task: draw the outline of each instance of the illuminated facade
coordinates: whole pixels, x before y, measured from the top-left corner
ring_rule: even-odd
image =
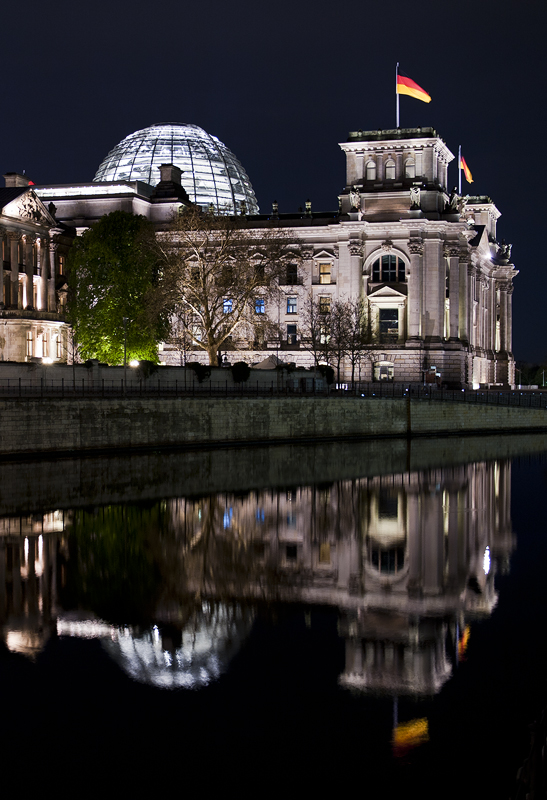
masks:
[[[9,173],[5,177],[6,186],[0,190],[0,237],[3,265],[3,279],[0,290],[0,360],[22,362],[45,358],[52,361],[67,361],[68,337],[69,327],[64,321],[64,308],[66,303],[67,289],[64,273],[66,256],[72,240],[71,232],[55,219],[54,211],[46,207],[33,190],[25,176]]]
[[[496,226],[500,213],[489,197],[461,197],[448,186],[448,166],[455,157],[432,128],[352,132],[341,147],[347,158],[346,181],[337,212],[315,213],[308,202],[305,210],[295,214],[280,214],[275,203],[270,214],[260,215],[244,171],[231,183],[236,161],[217,161],[217,144],[196,126],[152,126],[129,136],[107,156],[91,185],[36,188],[40,198],[57,206],[57,218],[80,232],[107,212],[120,209],[142,214],[154,222],[158,232],[189,199],[209,209],[245,211],[245,224],[258,239],[261,229],[282,228],[294,244],[295,263],[281,282],[281,301],[256,306],[275,326],[255,351],[236,331],[226,345],[230,361],[260,362],[273,350],[285,361],[308,367],[313,358],[304,345],[306,302],[311,296],[325,312],[338,300],[363,300],[363,323],[370,343],[357,375],[363,381],[424,382],[451,387],[514,386],[514,360],[512,352],[512,306],[513,278],[518,274],[511,261],[511,246],[497,241]],[[179,365],[182,358],[176,343],[165,342],[160,358],[165,363]],[[189,353],[187,360],[206,360],[205,351]],[[342,363],[342,377],[347,381],[351,370],[347,361]],[[153,190],[150,184],[159,177],[161,181]]]

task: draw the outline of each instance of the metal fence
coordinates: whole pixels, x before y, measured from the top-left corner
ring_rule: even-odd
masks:
[[[201,384],[197,382],[150,380],[103,380],[92,382],[85,379],[69,379],[57,380],[22,378],[0,379],[0,398],[60,398],[73,399],[77,398],[146,397],[162,398],[185,397],[271,397],[276,396],[299,397],[325,397],[410,398],[419,400],[441,402],[445,401],[531,408],[547,408],[547,391],[505,390],[484,389],[476,390],[455,390],[424,386],[420,384],[372,383],[342,383],[325,387],[308,378],[290,380],[285,384],[250,381],[234,385],[227,382],[208,382]]]

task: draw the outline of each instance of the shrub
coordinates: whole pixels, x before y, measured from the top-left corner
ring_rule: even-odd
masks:
[[[239,383],[246,382],[251,374],[251,369],[244,361],[240,361],[235,363],[231,366],[231,370],[234,383]]]
[[[199,383],[201,383],[205,380],[209,378],[211,374],[211,367],[207,365],[202,364],[198,362],[191,362],[186,364],[186,367],[194,371],[196,377]]]

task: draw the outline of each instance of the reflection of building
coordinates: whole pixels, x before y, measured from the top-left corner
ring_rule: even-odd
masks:
[[[493,564],[505,565],[513,544],[510,520],[510,462],[499,461],[314,487],[288,490],[272,494],[265,492],[243,498],[229,497],[171,501],[173,527],[184,551],[182,569],[185,591],[201,592],[206,596],[230,596],[294,600],[339,606],[342,614],[340,628],[346,639],[346,668],[340,681],[348,687],[401,694],[434,694],[450,676],[466,622],[491,613],[496,601]],[[244,553],[249,558],[244,576],[236,574]],[[210,566],[209,578],[202,569],[204,562]]]
[[[81,230],[111,210],[122,209],[147,216],[161,229],[172,213],[190,198],[202,207],[239,213],[258,238],[261,228],[282,228],[294,244],[294,260],[281,284],[281,301],[267,309],[263,303],[258,308],[277,324],[274,340],[264,342],[264,349],[283,350],[285,359],[308,367],[312,356],[301,347],[306,320],[305,303],[311,295],[324,314],[336,300],[361,299],[364,305],[364,322],[368,335],[367,356],[358,372],[367,380],[426,381],[458,386],[488,384],[505,385],[514,383],[514,361],[512,353],[512,290],[516,272],[511,261],[511,246],[498,243],[496,229],[499,212],[489,196],[462,198],[448,188],[448,165],[455,157],[432,128],[352,132],[341,147],[346,157],[346,183],[336,212],[313,213],[310,202],[296,214],[280,214],[275,202],[269,214],[259,215],[252,187],[241,165],[226,147],[194,125],[155,125],[126,137],[103,161],[92,184],[39,187],[38,196],[57,205],[59,219]],[[261,361],[265,352],[249,353],[246,341],[237,342],[237,330],[230,344],[234,359]],[[179,352],[168,344],[161,355],[164,362],[179,364]],[[194,357],[206,358],[201,350]]]
[[[350,688],[401,695],[426,695],[438,692],[465,649],[470,621],[490,614],[495,605],[494,574],[499,565],[504,569],[513,544],[510,519],[510,461],[497,461],[305,487],[168,500],[145,508],[111,505],[92,511],[75,511],[61,547],[55,542],[57,530],[63,531],[63,516],[53,515],[35,520],[4,520],[0,544],[0,568],[5,576],[0,595],[5,638],[10,649],[40,648],[45,631],[54,625],[59,634],[107,640],[109,652],[134,679],[164,686],[202,686],[220,674],[249,631],[256,604],[280,601],[339,608],[339,629],[346,641],[346,663],[340,682]],[[119,618],[117,579],[124,592],[130,584],[137,599],[132,609],[157,626],[124,626]],[[87,584],[78,599],[101,620],[67,608],[62,614],[56,610],[64,585],[74,586],[76,580]],[[108,621],[108,609],[119,620],[115,625]],[[159,587],[149,576],[162,575]]]
[[[64,521],[62,512],[52,512],[30,517],[13,517],[0,519],[0,627],[8,649],[33,657],[42,649],[54,625],[57,600],[57,534],[64,530]]]
[[[67,327],[63,320],[67,291],[66,280],[64,276],[66,255],[72,239],[69,230],[55,219],[55,210],[44,205],[30,186],[28,178],[11,173],[5,176],[6,188],[0,189],[0,237],[3,265],[3,280],[0,286],[0,360],[29,361],[35,358],[67,361]]]

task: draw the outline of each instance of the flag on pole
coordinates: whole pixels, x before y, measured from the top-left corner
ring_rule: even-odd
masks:
[[[463,156],[460,156],[460,170],[463,170],[466,179],[468,183],[472,183],[473,181],[472,174],[468,166],[467,165]]]
[[[399,72],[397,75],[397,86],[396,88],[397,94],[404,94],[427,103],[431,102],[431,96],[422,88],[410,78]]]

